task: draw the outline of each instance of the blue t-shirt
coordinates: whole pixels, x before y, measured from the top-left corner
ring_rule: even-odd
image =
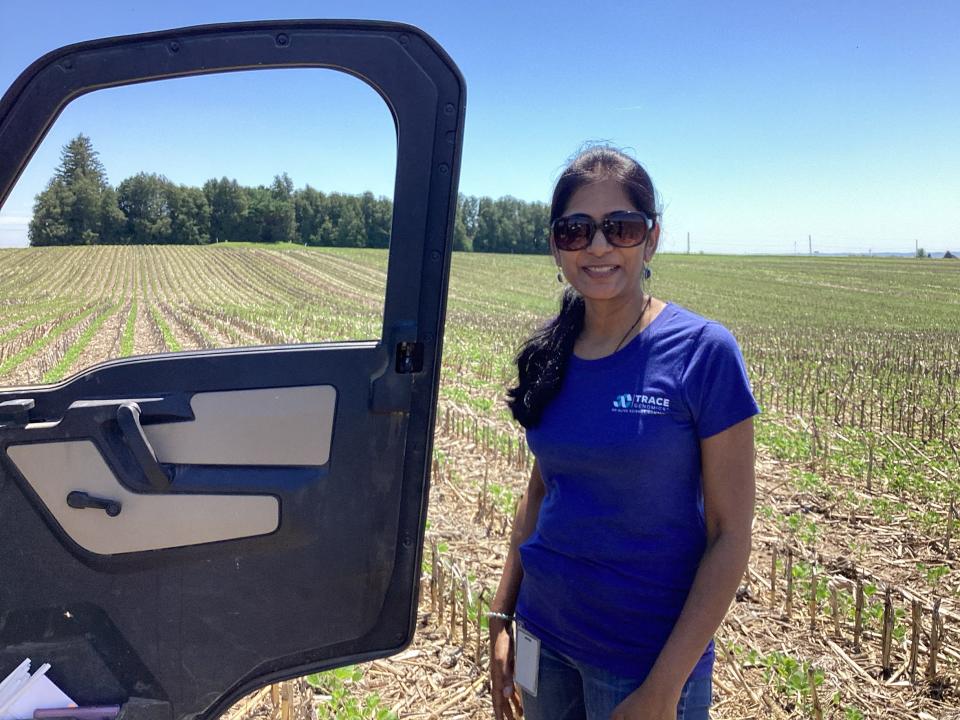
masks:
[[[547,646],[574,659],[640,681],[647,676],[682,610],[706,545],[701,475],[700,441],[758,413],[739,348],[728,329],[670,303],[638,336],[616,353],[593,361],[571,356],[560,392],[544,411],[539,425],[527,431],[527,441],[539,464],[546,489],[534,532],[519,549],[524,573],[516,609],[523,625]],[[713,644],[711,640],[692,676],[711,673]]]

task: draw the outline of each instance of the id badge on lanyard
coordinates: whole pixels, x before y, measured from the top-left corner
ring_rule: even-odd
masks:
[[[532,697],[537,697],[540,651],[540,640],[529,633],[517,623],[516,628],[515,655],[514,681]]]

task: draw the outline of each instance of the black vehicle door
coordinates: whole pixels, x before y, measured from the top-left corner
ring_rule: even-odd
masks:
[[[415,28],[390,23],[291,21],[196,27],[78,44],[50,53],[27,69],[0,101],[0,203],[65,104],[92,90],[167,78],[270,67],[333,68],[362,79],[383,96],[397,128],[397,169],[382,333],[380,340],[185,352],[108,361],[58,384],[0,390],[0,678],[26,657],[53,664],[58,684],[81,705],[121,703],[125,717],[213,717],[255,687],[329,667],[393,654],[410,642],[414,627],[465,102],[465,85],[456,67],[434,41]]]

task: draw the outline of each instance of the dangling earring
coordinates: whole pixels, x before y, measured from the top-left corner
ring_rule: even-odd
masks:
[[[649,266],[645,266],[644,269],[643,275],[644,279],[648,279],[652,276],[652,272]]]
[[[557,279],[558,283],[563,283],[563,279],[561,271],[558,269],[557,275]]]

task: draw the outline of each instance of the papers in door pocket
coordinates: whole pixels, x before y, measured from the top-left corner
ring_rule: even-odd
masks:
[[[47,663],[40,666],[34,673],[30,673],[31,661],[28,657],[0,683],[0,720],[20,720],[24,718],[32,718],[35,710],[42,709],[76,707],[76,703],[56,686],[46,675],[51,666]]]

